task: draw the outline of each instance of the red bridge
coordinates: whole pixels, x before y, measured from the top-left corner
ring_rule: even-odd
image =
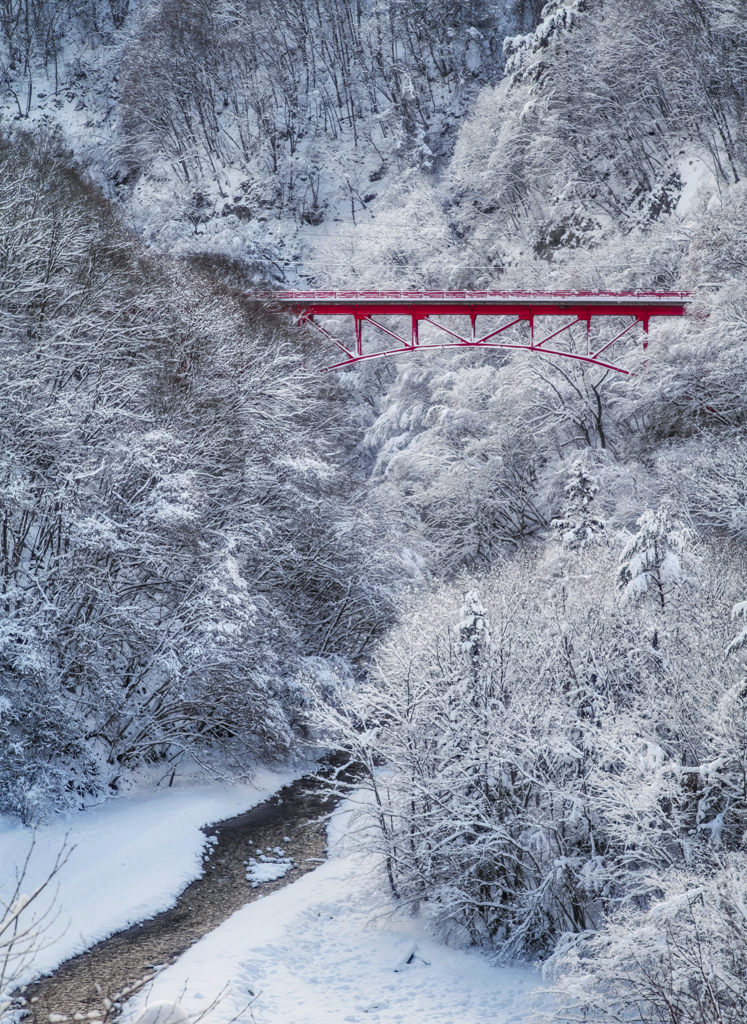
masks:
[[[290,291],[261,296],[274,307],[293,313],[299,323],[314,327],[343,353],[345,358],[324,368],[328,371],[366,360],[425,349],[468,347],[515,349],[578,360],[627,375],[631,371],[613,361],[615,344],[640,324],[643,331],[643,350],[647,347],[650,321],[659,317],[678,317],[686,315],[689,293],[639,292],[622,293],[600,292],[407,291]],[[334,317],[334,328],[344,327],[343,318],[352,318],[351,330],[344,332],[344,341],[318,320]],[[611,320],[613,338],[600,337],[599,320]],[[458,317],[469,318],[469,333],[459,331]],[[410,330],[402,336],[401,318],[410,319]],[[488,323],[479,332],[477,326],[478,316]],[[449,336],[449,340],[436,341],[437,331]],[[379,318],[400,318],[385,324]],[[557,327],[558,318],[567,321]],[[364,344],[364,324],[368,327]],[[513,328],[513,334],[500,337]],[[559,338],[552,348],[547,344]]]

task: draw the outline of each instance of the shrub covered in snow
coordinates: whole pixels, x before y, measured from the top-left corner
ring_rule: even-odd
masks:
[[[363,687],[338,691],[338,711],[318,704],[315,720],[366,769],[365,784],[373,795],[361,825],[363,838],[380,848],[391,888],[402,905],[432,917],[447,935],[488,945],[503,956],[549,952],[568,933],[581,936],[605,927],[621,907],[631,914],[655,907],[667,872],[712,872],[714,858],[740,856],[747,822],[745,705],[739,666],[723,659],[730,609],[744,565],[728,567],[715,550],[704,551],[692,587],[673,593],[667,604],[621,601],[616,584],[616,553],[607,545],[570,549],[559,544],[501,565],[489,576],[474,581],[460,612],[457,596],[466,579],[408,603],[398,628],[379,651],[374,679]]]

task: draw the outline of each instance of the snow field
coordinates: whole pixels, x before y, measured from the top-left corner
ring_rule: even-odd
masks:
[[[12,892],[33,839],[35,844],[21,891],[29,893],[46,878],[64,846],[70,850],[68,858],[35,912],[50,910],[42,945],[25,971],[21,982],[28,982],[112,934],[169,908],[184,888],[201,874],[202,857],[207,841],[200,827],[247,811],[299,776],[299,771],[282,773],[258,770],[252,783],[229,786],[219,784],[189,785],[123,797],[84,811],[60,817],[34,831],[0,817],[0,898]]]
[[[393,1024],[401,1021],[429,1024],[524,1024],[535,1002],[540,978],[531,968],[495,968],[479,952],[450,949],[431,939],[422,920],[391,917],[392,905],[379,882],[377,861],[356,852],[346,851],[342,842],[347,814],[338,812],[330,832],[331,860],[285,888],[245,906],[158,975],[149,990],[138,995],[127,1008],[122,1024],[132,1024],[149,1005],[175,1003],[193,1020],[199,1018],[207,1024],[226,1024],[233,1020],[265,1024]]]

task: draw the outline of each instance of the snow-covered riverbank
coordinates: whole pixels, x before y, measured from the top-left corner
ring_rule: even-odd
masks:
[[[330,860],[287,887],[247,905],[189,949],[127,1007],[123,1024],[131,1024],[145,1005],[161,1000],[176,1001],[193,1020],[206,1012],[205,1024],[224,1024],[237,1018],[262,1024],[318,1024],[413,1021],[437,1024],[522,1024],[527,1020],[541,978],[529,968],[495,968],[479,952],[454,950],[434,941],[423,921],[397,916],[378,878],[376,859],[364,856],[347,841],[351,816],[340,810],[329,826]],[[294,776],[259,771],[252,786],[190,785],[124,797],[77,814],[66,816],[38,829],[22,891],[29,892],[45,878],[65,843],[71,853],[45,898],[52,911],[43,944],[23,973],[29,981],[115,932],[172,906],[180,892],[200,873],[206,838],[200,827],[259,805]],[[24,863],[33,833],[0,819],[0,891],[6,896]]]
[[[32,831],[0,817],[0,897],[12,892],[33,840],[34,845],[21,891],[28,894],[45,879],[63,848],[70,850],[67,861],[42,897],[38,912],[51,908],[40,947],[26,967],[21,980],[28,981],[54,969],[57,965],[110,935],[170,907],[182,890],[200,874],[206,838],[200,827],[238,814],[258,805],[303,771],[280,773],[258,769],[252,783],[229,786],[218,783],[184,785],[122,797],[85,811],[63,816]]]
[[[341,810],[330,823],[330,859],[313,872],[285,888],[244,907],[181,956],[177,963],[161,972],[151,987],[139,995],[127,1009],[123,1024],[132,1024],[145,1005],[161,1001],[176,1002],[193,1020],[203,1014],[204,1024],[226,1024],[237,1019],[262,1024],[393,1024],[399,1022],[430,1024],[521,1024],[528,1020],[542,979],[529,968],[496,968],[478,952],[451,949],[433,940],[422,920],[393,916],[393,906],[378,881],[377,862],[346,845],[348,815]]]

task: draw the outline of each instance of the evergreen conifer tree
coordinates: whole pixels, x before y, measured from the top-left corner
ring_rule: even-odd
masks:
[[[668,504],[663,503],[656,512],[647,509],[637,521],[638,531],[624,548],[620,558],[618,581],[624,601],[635,601],[650,591],[663,611],[674,589],[687,579],[683,571],[683,562],[687,559],[686,549],[692,538],[692,531],[672,517]]]
[[[562,517],[552,521],[553,528],[559,533],[564,546],[572,550],[578,549],[602,539],[604,535],[606,524],[604,519],[590,512],[590,505],[594,500],[599,489],[596,479],[585,469],[581,458],[576,458],[571,465],[568,482],[565,487],[566,499],[566,507]]]

